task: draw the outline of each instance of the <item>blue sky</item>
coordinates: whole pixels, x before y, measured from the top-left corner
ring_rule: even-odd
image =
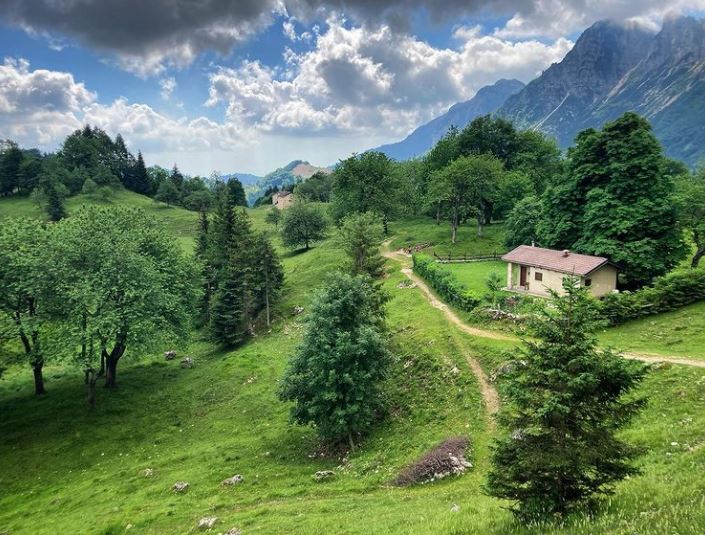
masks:
[[[142,149],[149,164],[170,165],[177,162],[187,173],[207,175],[212,171],[265,173],[299,157],[324,166],[352,153],[401,138],[454,103],[471,98],[478,89],[501,78],[517,78],[527,83],[553,62],[562,60],[583,28],[602,18],[631,21],[656,29],[665,13],[701,11],[705,0],[651,1],[632,2],[599,0],[587,4],[581,0],[505,0],[501,2],[448,0],[442,4],[428,0],[348,1],[342,11],[340,1],[310,0],[206,0],[189,4],[172,0],[38,0],[34,2],[6,0],[0,7],[0,136],[49,151],[57,148],[65,135],[87,121],[113,134],[122,133],[132,150]]]

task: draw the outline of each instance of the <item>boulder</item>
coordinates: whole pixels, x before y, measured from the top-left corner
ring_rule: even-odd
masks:
[[[300,306],[294,306],[293,310],[294,314],[298,315],[303,313],[304,311],[304,307]]]
[[[154,470],[150,468],[147,468],[142,471],[142,475],[145,477],[150,477],[154,475]]]
[[[333,477],[335,474],[333,471],[329,470],[325,470],[321,471],[318,471],[314,474],[313,478],[317,481],[322,481]]]
[[[194,364],[194,360],[190,357],[183,358],[180,363],[182,369],[188,369],[193,368]]]
[[[183,493],[187,491],[189,487],[189,483],[184,481],[179,481],[174,484],[172,488],[174,492],[179,493]]]
[[[243,476],[239,474],[237,474],[233,476],[222,481],[222,485],[229,486],[231,486],[242,483],[244,480]]]
[[[456,513],[460,511],[460,506],[457,504],[453,504],[453,505],[450,510],[451,512]]]
[[[177,354],[177,352],[173,350],[169,350],[164,353],[165,360],[170,361],[168,360],[173,360],[176,358]]]
[[[212,516],[210,517],[204,517],[200,519],[198,524],[198,528],[204,530],[210,529],[214,526],[217,521],[217,517]]]
[[[241,535],[241,531],[237,528],[232,528],[226,532],[225,535]]]

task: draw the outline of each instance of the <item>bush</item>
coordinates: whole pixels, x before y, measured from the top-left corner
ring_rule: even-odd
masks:
[[[452,475],[459,475],[472,465],[464,457],[470,441],[465,437],[453,437],[445,440],[428,452],[415,462],[403,470],[394,481],[395,485],[404,486],[429,482]]]
[[[457,280],[453,274],[445,269],[431,258],[423,255],[413,255],[414,271],[428,282],[446,301],[463,310],[469,312],[473,310],[481,304],[483,300],[483,296],[476,292],[468,289],[461,283]]]
[[[705,269],[684,269],[672,272],[655,280],[652,286],[643,288],[634,292],[624,292],[605,296],[600,305],[602,314],[613,325],[619,324],[629,320],[673,310],[705,299]]]

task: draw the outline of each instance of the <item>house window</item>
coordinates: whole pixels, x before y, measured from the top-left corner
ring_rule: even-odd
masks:
[[[543,279],[543,274],[540,272],[535,272],[535,280],[538,281],[542,281]]]
[[[591,286],[592,280],[590,278],[586,278],[585,281],[584,285],[587,287]]]

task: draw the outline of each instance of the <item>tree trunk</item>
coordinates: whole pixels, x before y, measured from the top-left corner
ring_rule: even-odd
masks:
[[[698,247],[694,256],[691,263],[691,267],[693,268],[697,268],[702,257],[705,256],[705,246],[701,246],[703,247]]]
[[[478,236],[481,237],[483,236],[483,229],[484,215],[482,212],[478,213],[477,222],[478,226],[477,229]]]
[[[382,217],[384,235],[387,236],[389,232],[388,225],[388,218],[386,214]]]
[[[440,203],[438,203],[436,209],[436,225],[440,225],[440,221],[441,207]]]
[[[106,375],[105,388],[114,388],[117,386],[116,377],[117,365],[125,350],[125,345],[121,343],[117,343],[106,359]]]
[[[87,393],[87,402],[90,410],[95,410],[96,406],[96,383],[98,376],[94,369],[90,368],[85,371],[86,375]]]
[[[266,317],[267,325],[268,329],[271,325],[270,310],[270,308],[269,289],[268,286],[265,290],[266,313]]]
[[[33,370],[35,390],[35,395],[40,395],[45,393],[44,381],[43,376],[43,359],[34,362],[32,366]]]
[[[105,350],[101,350],[100,361],[100,368],[97,374],[99,378],[100,377],[104,376],[106,372],[106,354]]]
[[[457,231],[458,223],[458,213],[456,208],[454,208],[453,211],[451,219],[452,240],[451,240],[454,245],[456,242]]]

